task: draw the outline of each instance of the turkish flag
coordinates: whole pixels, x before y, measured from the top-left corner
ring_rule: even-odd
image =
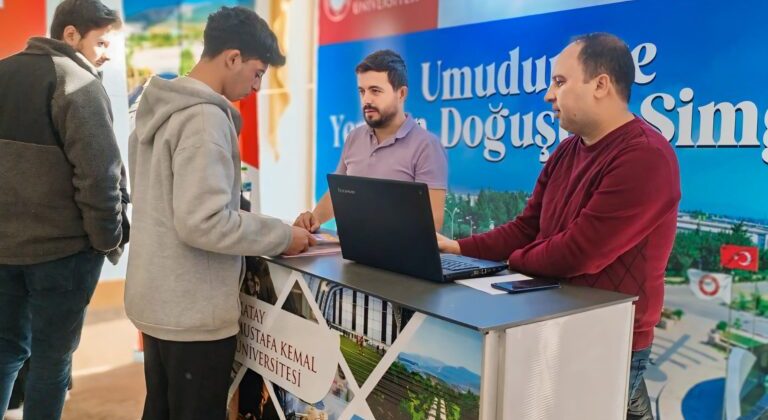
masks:
[[[722,267],[727,268],[754,271],[758,271],[758,248],[749,246],[726,245],[722,245],[720,252]]]

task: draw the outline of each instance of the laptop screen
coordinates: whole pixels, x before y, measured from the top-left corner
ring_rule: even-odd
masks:
[[[443,278],[427,184],[419,183],[330,174],[328,178],[329,190],[336,219],[337,229],[344,258],[368,265],[404,274],[441,282]]]

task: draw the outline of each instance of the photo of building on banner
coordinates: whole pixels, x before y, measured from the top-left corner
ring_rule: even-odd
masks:
[[[724,384],[725,390],[736,390],[724,394],[724,409],[729,419],[755,419],[762,418],[768,400],[765,395],[768,384],[768,363],[763,362],[768,356],[768,337],[756,331],[759,318],[765,318],[768,313],[768,302],[764,299],[758,283],[753,283],[754,290],[748,294],[743,287],[734,297],[733,288],[734,274],[738,270],[758,272],[759,251],[758,247],[726,244],[720,248],[720,263],[722,270],[730,273],[705,271],[694,269],[687,270],[690,290],[698,298],[706,301],[721,302],[729,307],[729,320],[720,321],[708,336],[707,343],[712,346],[729,352],[728,372]],[[749,411],[743,416],[742,406]],[[743,389],[749,390],[740,396]]]
[[[267,262],[261,259],[248,257],[246,261],[246,273],[241,292],[241,332],[238,338],[235,373],[230,410],[231,418],[258,419],[279,418],[277,413],[295,400],[295,395],[301,395],[314,402],[329,401],[341,394],[342,382],[339,378],[338,361],[338,337],[321,326],[316,317],[316,312],[307,299],[301,275],[275,265],[271,270]],[[336,384],[333,390],[328,390],[332,381]]]
[[[482,353],[482,336],[477,332],[407,310],[383,300],[255,258],[248,258],[246,275],[241,292],[241,327],[233,370],[229,420],[250,419],[293,419],[330,420],[354,418],[363,419],[398,419],[429,418],[450,420],[479,418],[480,376]]]

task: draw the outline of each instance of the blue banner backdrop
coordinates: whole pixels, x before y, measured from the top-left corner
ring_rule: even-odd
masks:
[[[647,0],[622,3],[435,30],[392,37],[323,46],[319,50],[316,192],[318,199],[327,189],[325,175],[336,168],[345,134],[362,121],[353,68],[365,55],[380,48],[391,48],[402,54],[408,66],[410,91],[405,108],[441,139],[448,152],[450,191],[475,194],[481,189],[530,191],[543,163],[566,134],[562,132],[543,98],[550,80],[551,62],[574,35],[598,31],[612,32],[625,40],[633,51],[638,69],[630,105],[632,110],[659,128],[675,147],[680,159],[683,188],[682,211],[698,211],[759,222],[768,221],[768,133],[768,90],[759,86],[765,72],[763,19],[768,5],[755,1],[725,3],[709,0],[704,2]]]

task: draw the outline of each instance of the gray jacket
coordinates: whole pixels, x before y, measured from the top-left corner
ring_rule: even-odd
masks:
[[[125,300],[127,315],[140,330],[153,337],[174,341],[211,341],[233,336],[238,332],[239,290],[244,255],[277,255],[287,248],[291,239],[291,227],[276,219],[240,210],[241,167],[238,142],[239,114],[226,99],[198,80],[185,77],[169,81],[154,77],[145,89],[136,113],[136,127],[129,140],[129,171],[133,205],[131,237],[132,244],[128,264]]]
[[[58,259],[91,247],[101,251],[114,250],[122,240],[120,189],[122,164],[113,129],[110,102],[95,68],[80,54],[63,42],[47,38],[31,38],[25,51],[0,61],[0,186],[0,264],[32,264]]]

